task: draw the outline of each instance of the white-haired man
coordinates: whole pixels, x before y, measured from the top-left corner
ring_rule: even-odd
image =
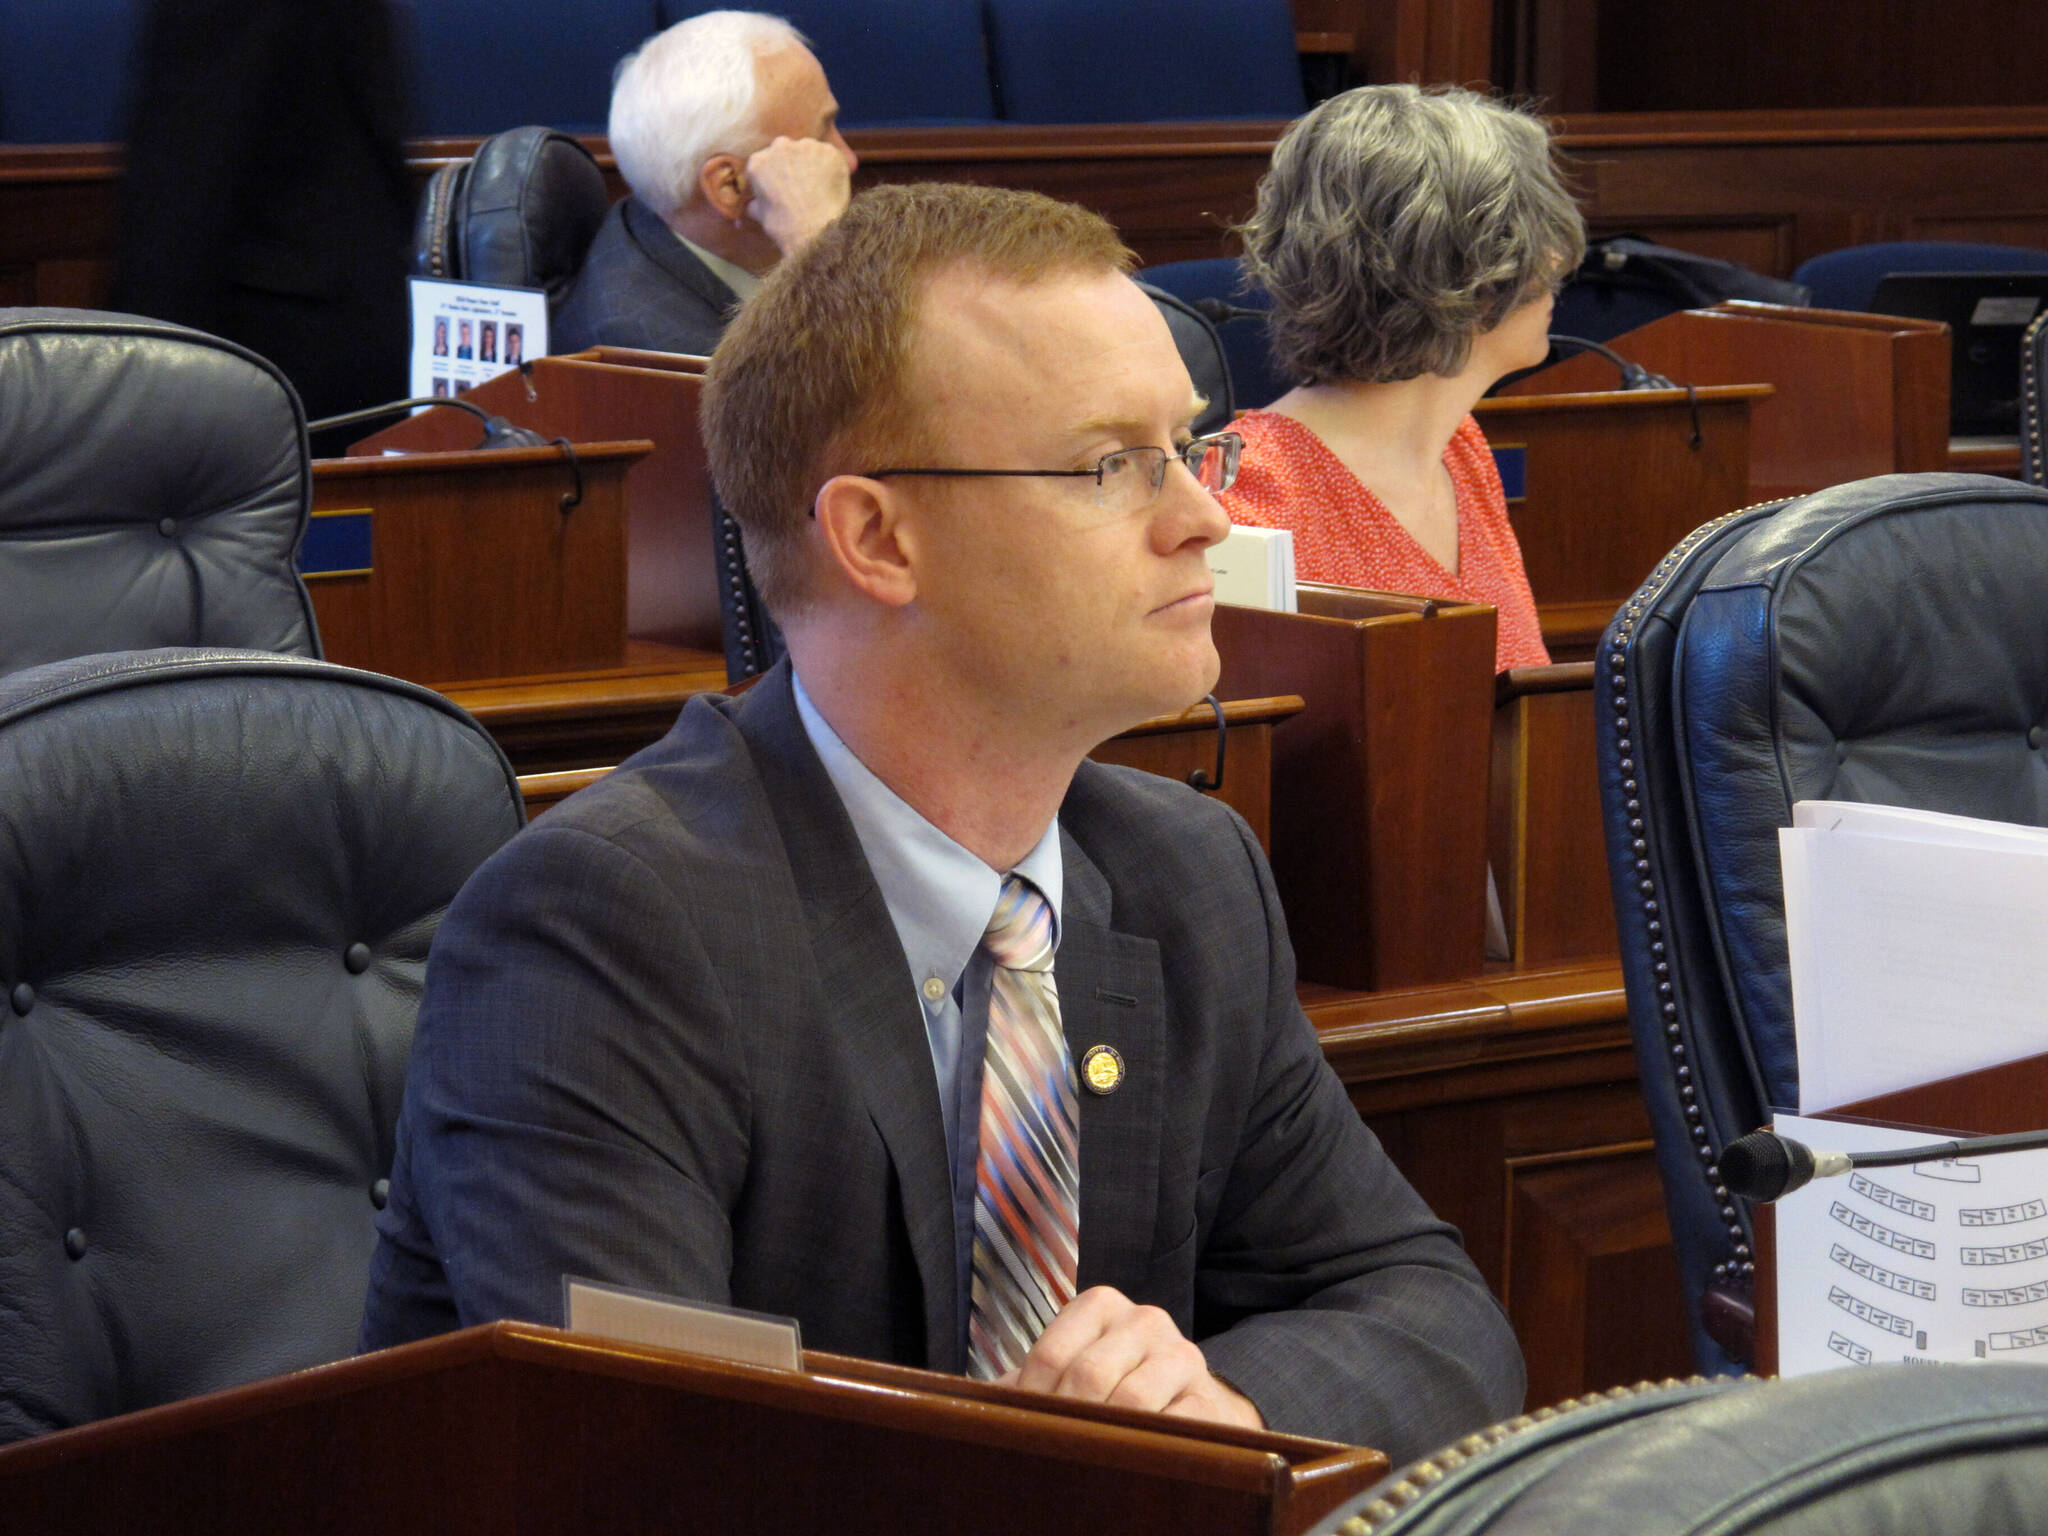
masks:
[[[687,19],[654,36],[622,63],[615,82],[608,126],[611,148],[632,194],[613,206],[590,249],[576,285],[554,319],[554,350],[573,351],[601,344],[708,355],[732,311],[771,267],[845,209],[857,159],[837,130],[837,108],[822,68],[793,27],[774,16],[717,10]]]

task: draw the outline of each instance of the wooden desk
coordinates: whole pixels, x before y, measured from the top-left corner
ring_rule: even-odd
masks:
[[[579,1531],[784,1532],[823,1524],[848,1536],[925,1529],[1034,1535],[1046,1531],[1294,1536],[1385,1472],[1378,1451],[1109,1409],[1070,1410],[1061,1400],[813,1353],[801,1373],[741,1366],[523,1324],[499,1323],[49,1435],[0,1450],[0,1527],[14,1533],[133,1530],[171,1536],[228,1529],[372,1535],[415,1529],[457,1536]]]
[[[580,444],[572,467],[561,448],[547,447],[320,460],[313,463],[313,520],[358,519],[368,524],[369,565],[340,573],[307,577],[323,645],[329,660],[433,685],[481,677],[619,667],[625,661],[625,471],[652,446],[636,441]],[[580,486],[581,503],[564,505]]]
[[[1505,393],[1479,402],[1474,412],[1505,472],[1510,513],[1552,660],[1585,660],[1614,613],[1664,555],[1698,525],[1749,500],[1752,453],[1751,414],[1773,394],[1769,384],[1726,377],[1688,381],[1705,385],[1692,394],[1682,390],[1614,391],[1612,364],[1592,356],[1604,374],[1567,368],[1579,358],[1531,376]]]
[[[1269,846],[1273,727],[1300,712],[1304,704],[1298,696],[1224,701],[1222,708],[1228,730],[1227,763],[1219,797],[1244,817],[1263,847]],[[1178,713],[1151,718],[1101,745],[1090,755],[1098,761],[1129,766],[1185,782],[1197,768],[1213,774],[1216,755],[1215,713],[1206,703]],[[565,771],[524,771],[520,781],[530,819],[610,771],[609,767],[586,767]],[[547,730],[564,724],[558,698],[547,688],[535,689],[538,712],[532,723]],[[599,716],[609,722],[625,720],[624,709],[598,703]],[[480,714],[503,745],[509,723],[503,714],[496,722]],[[476,713],[474,691],[459,690],[449,695]],[[666,712],[660,731],[672,723],[680,701]]]
[[[1698,311],[1681,311],[1611,340],[1613,350],[1677,381],[1703,386],[1761,380],[1775,387],[1753,410],[1747,485],[1712,514],[1877,474],[1948,468],[1949,356],[1947,328],[1938,322],[1733,301]],[[1507,395],[1602,387],[1611,379],[1612,365],[1592,355],[1566,359],[1510,386]]]

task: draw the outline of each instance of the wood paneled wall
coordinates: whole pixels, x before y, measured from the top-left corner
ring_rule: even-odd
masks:
[[[1870,112],[1822,111],[1568,116],[1560,121],[1561,141],[1594,232],[1633,231],[1782,276],[1808,256],[1850,244],[1898,238],[1971,240],[2048,245],[2048,107]],[[1241,122],[872,131],[855,135],[864,180],[960,179],[1036,189],[1082,202],[1110,216],[1148,264],[1229,251],[1229,227],[1243,217],[1283,123]],[[0,149],[0,304],[101,304],[110,285],[120,158],[116,146]],[[474,147],[471,141],[419,141],[412,162],[420,175]]]

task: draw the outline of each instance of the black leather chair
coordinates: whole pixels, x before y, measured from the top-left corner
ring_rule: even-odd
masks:
[[[465,713],[426,688],[309,659],[239,651],[167,650],[80,658],[0,677],[0,1443],[341,1357],[352,1353],[428,946],[441,915],[469,873],[524,822],[517,782],[493,740]]]
[[[1753,1378],[1620,1389],[1494,1427],[1392,1475],[1328,1516],[1312,1536],[1695,1536],[1837,1536],[1845,1531],[1974,1536],[1993,1531],[2034,1531],[2048,1525],[2048,1367],[1892,1365],[1765,1382]]]
[[[95,652],[167,646],[231,646],[319,656],[313,608],[294,564],[311,504],[305,420],[297,395],[276,367],[233,343],[166,322],[81,309],[0,309],[0,608],[0,672]]]
[[[1725,1145],[1798,1101],[1777,835],[1796,800],[1830,798],[1904,805],[2041,825],[2048,817],[2048,492],[1990,476],[1923,474],[1879,477],[1731,514],[1694,532],[1662,562],[1611,623],[1597,652],[1596,725],[1604,822],[1632,1031],[1701,1369],[1721,1372],[1752,1359],[1747,1317],[1752,1276],[1751,1216],[1719,1180],[1718,1159]]]
[[[2048,309],[2028,325],[2023,335],[2021,354],[2020,428],[2022,477],[2029,483],[2038,485],[2048,484],[2048,415],[2044,415],[2043,400],[2044,382],[2048,382]]]
[[[610,204],[603,176],[591,155],[572,137],[544,126],[525,126],[496,134],[482,142],[472,159],[450,163],[434,172],[423,194],[415,228],[413,261],[416,274],[459,281],[544,289],[552,307],[564,300]]]

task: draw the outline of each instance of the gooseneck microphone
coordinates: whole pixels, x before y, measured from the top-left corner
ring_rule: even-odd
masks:
[[[1959,1139],[1891,1150],[1850,1153],[1816,1150],[1764,1128],[1740,1138],[1724,1148],[1717,1162],[1724,1183],[1733,1192],[1755,1203],[1770,1203],[1818,1178],[1836,1177],[1855,1168],[1884,1167],[2036,1149],[2048,1147],[2048,1130]]]

